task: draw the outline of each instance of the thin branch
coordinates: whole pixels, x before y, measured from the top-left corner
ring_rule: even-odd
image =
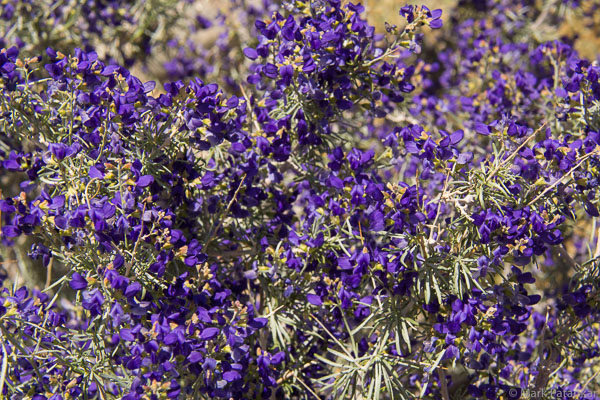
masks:
[[[593,155],[597,154],[599,152],[596,150],[592,152],[582,157],[582,158],[571,170],[551,185],[548,187],[531,201],[527,205],[529,206],[535,203],[547,193],[565,180],[585,161]]]
[[[50,286],[52,278],[52,269],[54,257],[51,257],[47,268],[47,272],[45,285],[45,289],[48,289],[49,285]]]
[[[246,174],[244,173],[240,182],[232,198],[229,202],[225,210],[222,214],[223,218],[220,218],[219,222],[215,229],[211,229],[209,236],[205,244],[204,248],[208,248],[208,246],[214,238],[213,234],[217,232],[221,227],[223,223],[224,216],[228,213],[231,207],[236,200],[239,192],[246,178]]]
[[[446,400],[450,400],[445,374],[441,369],[438,369],[438,375],[440,382],[442,393],[443,399]]]
[[[547,124],[547,122],[545,122],[534,132],[516,149],[512,152],[510,156],[503,160],[491,173],[487,178],[489,180],[507,163],[515,157],[522,148],[544,128]]]

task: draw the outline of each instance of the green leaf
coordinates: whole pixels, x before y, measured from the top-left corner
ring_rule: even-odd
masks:
[[[401,327],[402,335],[408,347],[409,352],[411,352],[411,346],[410,339],[408,331],[408,329],[405,322],[401,322]]]

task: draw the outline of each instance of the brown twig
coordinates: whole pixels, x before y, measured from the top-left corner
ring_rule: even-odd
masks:
[[[438,369],[438,375],[440,382],[442,394],[444,400],[450,400],[445,374],[441,369]]]
[[[442,202],[446,193],[448,186],[451,170],[448,170],[441,195],[440,196],[439,202],[437,208],[436,215],[430,231],[429,240],[432,241],[433,237],[434,229],[437,223],[441,209]],[[441,226],[438,230],[438,237],[440,236],[441,228]]]
[[[313,391],[302,379],[297,376],[295,376],[298,381],[313,395],[316,399],[321,400],[321,399],[318,395],[318,394]]]
[[[518,148],[513,151],[510,156],[503,160],[491,173],[487,178],[487,179],[491,180],[492,177],[507,163],[514,158],[523,147],[543,129],[547,124],[547,122],[544,122],[541,126],[524,141]]]
[[[567,173],[551,185],[548,187],[531,201],[527,204],[528,206],[533,204],[541,198],[547,193],[559,184],[561,183],[567,178],[586,160],[593,155],[597,153],[597,150],[582,157],[582,159]]]
[[[258,133],[260,130],[260,126],[258,122],[254,117],[254,112],[253,112],[249,96],[246,93],[244,89],[243,85],[239,85],[240,89],[241,92],[246,102],[246,107],[252,120],[252,122]]]
[[[288,370],[284,375],[277,380],[277,384],[280,385],[280,384],[294,375],[296,371]],[[312,365],[318,364],[314,361],[310,361],[312,362],[308,362],[301,367],[298,371],[309,367]]]
[[[599,370],[593,374],[585,383],[582,387],[580,391],[580,395],[585,397],[585,393],[587,388],[591,381],[595,378],[600,374],[600,370]]]
[[[52,278],[52,269],[54,257],[51,257],[47,268],[47,272],[45,285],[45,289],[46,289],[50,286]]]
[[[596,239],[596,246],[593,259],[600,257],[600,226],[596,231],[597,238]]]
[[[358,221],[359,234],[360,236],[361,244],[364,245],[364,239],[362,234],[362,230],[360,221]]]
[[[144,201],[142,212],[140,216],[141,224],[141,229],[133,249],[131,261],[126,265],[125,277],[127,277],[128,276],[136,257],[137,248],[141,240],[143,235],[144,223],[143,217],[146,209],[146,204]]]
[[[240,182],[232,198],[229,202],[223,214],[227,214],[229,211],[232,205],[236,200],[239,192],[245,180],[246,176],[246,174],[244,173]],[[223,218],[220,218],[219,222],[215,229],[213,231],[211,228],[210,234],[204,247],[204,248],[208,248],[208,246],[214,237],[213,233],[219,232],[218,231],[221,227],[223,223]]]

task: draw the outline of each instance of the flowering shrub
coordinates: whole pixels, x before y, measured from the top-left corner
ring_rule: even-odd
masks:
[[[442,22],[442,11],[407,4],[379,33],[367,22],[363,5],[337,0],[314,0],[253,5],[235,0],[213,20],[201,14],[192,2],[8,1],[0,5],[4,49],[0,50],[0,101],[1,239],[4,250],[22,248],[43,267],[48,281],[19,287],[14,267],[30,261],[2,260],[0,311],[0,393],[10,399],[230,399],[328,398],[333,399],[514,399],[527,397],[531,390],[552,390],[556,397],[597,398],[600,349],[600,241],[597,185],[600,173],[600,66],[578,55],[572,39],[534,36],[571,14],[587,20],[595,15],[593,5],[570,1],[539,9],[536,2],[523,0],[461,1]],[[220,25],[213,51],[175,29],[205,30]],[[176,47],[174,57],[153,70],[150,59]],[[93,50],[115,37],[115,54]],[[123,63],[163,84],[136,77]]]

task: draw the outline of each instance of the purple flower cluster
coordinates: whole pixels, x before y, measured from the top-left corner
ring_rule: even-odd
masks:
[[[34,241],[28,257],[40,260],[49,279],[43,290],[20,288],[6,274],[0,275],[0,391],[11,398],[53,399],[282,398],[486,398],[521,398],[530,390],[551,389],[555,393],[578,392],[596,400],[600,326],[600,293],[597,188],[600,171],[600,67],[579,55],[569,41],[539,41],[529,33],[546,19],[555,23],[563,14],[523,0],[463,1],[442,24],[442,11],[407,4],[381,35],[365,20],[363,5],[335,0],[313,0],[252,8],[233,2],[254,26],[219,38],[221,57],[191,43],[168,42],[182,51],[165,66],[176,80],[161,85],[135,77],[127,68],[105,61],[92,49],[47,48],[40,63],[37,42],[0,51],[0,173],[8,182],[0,193],[0,234],[3,248],[19,248],[25,235]],[[116,11],[119,2],[86,2],[88,23],[144,25],[132,14]],[[5,2],[1,18],[11,20],[33,5]],[[421,39],[433,29],[441,31],[434,46]],[[208,28],[211,22],[199,16],[194,29]],[[220,15],[216,23],[231,29],[229,16]],[[224,87],[200,79],[215,74]],[[102,28],[88,32],[104,36]]]
[[[0,28],[0,46],[7,47],[15,46],[26,51],[33,56],[40,55],[47,46],[58,47],[65,53],[70,53],[76,48],[83,48],[87,51],[96,50],[104,56],[107,61],[122,63],[131,67],[154,50],[164,49],[165,38],[171,38],[173,29],[183,22],[182,15],[187,15],[187,9],[191,5],[189,1],[179,2],[175,0],[159,1],[133,0],[124,2],[113,0],[46,0],[42,1],[28,0],[8,0],[0,3],[0,20],[3,24]],[[182,3],[176,8],[177,3]],[[111,38],[107,43],[106,38]]]

